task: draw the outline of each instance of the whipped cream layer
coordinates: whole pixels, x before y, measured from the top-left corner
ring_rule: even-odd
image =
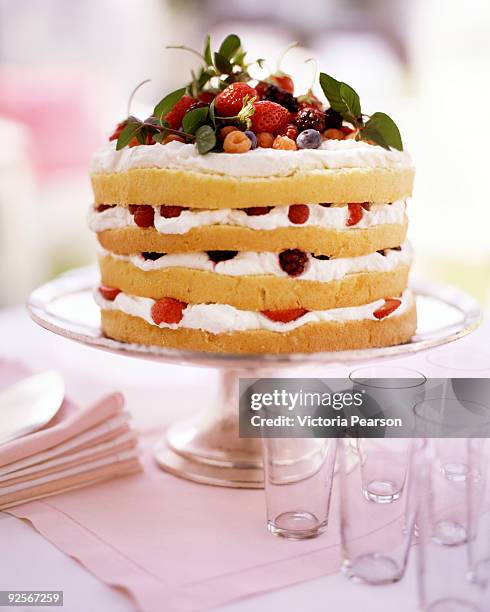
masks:
[[[384,224],[404,224],[406,206],[405,201],[400,200],[391,204],[377,203],[371,204],[370,210],[363,209],[361,219],[357,224],[350,226],[346,225],[349,215],[349,211],[347,205],[333,205],[329,207],[325,207],[318,204],[308,204],[309,216],[307,221],[302,224],[296,224],[291,222],[288,216],[289,206],[275,206],[265,215],[249,216],[242,210],[236,209],[204,210],[183,210],[178,217],[170,218],[161,217],[160,207],[155,207],[154,220],[154,226],[159,233],[166,234],[184,234],[197,227],[216,225],[238,226],[258,230],[272,230],[285,227],[301,227],[308,226],[334,229],[340,231],[355,229],[363,229]],[[91,230],[95,232],[128,227],[137,227],[128,208],[120,206],[115,206],[98,213],[92,206],[89,211],[88,222]]]
[[[384,305],[385,300],[381,299],[362,306],[308,312],[294,321],[287,323],[276,322],[271,320],[260,312],[246,311],[224,304],[189,304],[183,311],[183,319],[177,324],[162,323],[157,327],[175,329],[183,328],[203,330],[215,334],[251,330],[265,330],[279,332],[287,332],[310,323],[325,322],[344,322],[358,320],[372,320],[377,321],[373,313]],[[119,311],[143,319],[148,323],[156,326],[151,316],[151,309],[156,300],[119,293],[113,301],[105,300],[96,290],[95,299],[101,309],[106,310]],[[413,296],[411,292],[406,290],[401,297],[401,305],[386,318],[399,316],[406,312],[413,302]]]
[[[286,272],[280,266],[278,254],[267,252],[238,252],[235,257],[230,260],[214,263],[205,252],[191,253],[166,254],[156,260],[144,259],[142,255],[120,255],[114,254],[100,247],[98,252],[102,256],[109,256],[115,259],[127,262],[144,271],[159,270],[170,268],[188,268],[206,271],[229,276],[260,275],[272,275],[286,278],[290,278]],[[407,241],[402,246],[401,250],[385,249],[384,254],[377,252],[358,257],[323,260],[310,256],[303,273],[294,280],[328,282],[341,279],[350,274],[366,272],[388,272],[405,265],[410,265],[412,258],[412,247]]]
[[[289,176],[299,173],[345,168],[409,168],[413,165],[409,155],[406,151],[388,150],[365,142],[348,139],[343,141],[333,140],[324,140],[319,149],[304,149],[295,151],[277,150],[270,148],[258,148],[243,154],[215,153],[200,155],[194,144],[186,144],[174,141],[167,144],[141,145],[116,151],[115,141],[108,144],[92,157],[91,174],[108,173],[118,173],[133,169],[160,168],[181,170],[236,177],[251,178]]]

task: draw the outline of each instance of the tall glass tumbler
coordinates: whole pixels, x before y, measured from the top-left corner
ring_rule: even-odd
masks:
[[[377,503],[364,493],[362,466],[359,462],[353,469],[349,463],[350,456],[349,439],[339,440],[339,455],[340,515],[340,534],[344,572],[349,578],[369,584],[378,585],[394,583],[402,578],[406,569],[414,529],[417,504],[418,488],[416,459],[419,455],[414,452],[415,442],[407,456],[408,465],[404,467],[407,477],[397,498],[388,503]],[[392,462],[392,454],[387,447],[383,452],[386,463]]]
[[[271,534],[291,539],[304,539],[316,537],[326,529],[328,522],[337,446],[337,439],[312,438],[263,438],[265,490],[267,515],[267,526]]]
[[[468,554],[468,576],[471,581],[490,592],[490,439],[486,438],[468,440],[468,448],[470,471],[471,477],[468,482],[468,501],[467,505],[469,533],[467,550]]]

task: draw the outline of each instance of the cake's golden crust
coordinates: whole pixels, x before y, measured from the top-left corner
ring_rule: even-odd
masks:
[[[362,256],[382,249],[400,246],[405,240],[407,229],[407,221],[403,224],[384,224],[365,229],[352,229],[341,231],[317,227],[289,227],[272,230],[256,230],[248,228],[216,225],[193,228],[189,232],[180,235],[159,233],[155,228],[142,229],[137,227],[109,230],[98,233],[99,242],[106,249],[117,254],[133,254],[143,252],[180,253],[213,250],[231,250],[261,252],[280,252],[284,250],[297,248],[309,253],[327,255],[332,258]]]
[[[118,173],[94,174],[91,178],[96,204],[117,204],[121,205],[140,204],[162,205],[166,204],[215,209],[224,208],[238,208],[265,205],[287,205],[297,203],[391,202],[411,196],[414,177],[414,168],[365,168],[320,170],[283,177],[253,178],[240,178],[171,169],[134,169]]]
[[[263,330],[255,330],[218,334],[212,334],[201,330],[185,329],[170,330],[151,325],[142,319],[116,311],[102,310],[102,327],[107,336],[125,342],[197,351],[233,353],[273,353],[335,351],[396,345],[408,342],[415,332],[416,326],[416,309],[414,303],[406,312],[399,316],[392,316],[380,321],[370,320],[351,321],[339,323],[335,322],[310,323],[291,331],[282,333]]]
[[[349,274],[341,280],[327,282],[303,281],[269,275],[245,276],[228,276],[206,271],[183,268],[170,268],[158,270],[144,271],[130,263],[107,256],[99,258],[102,285],[118,288],[126,294],[157,299],[164,297],[171,297],[191,304],[212,303],[227,303],[239,309],[256,311],[289,309],[301,307],[310,310],[321,310],[366,304],[387,296],[398,296],[406,289],[409,266],[401,266],[392,271]]]

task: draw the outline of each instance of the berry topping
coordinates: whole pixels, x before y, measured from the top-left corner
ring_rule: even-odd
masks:
[[[115,207],[115,205],[101,204],[95,207],[96,212],[104,212],[104,211]]]
[[[268,132],[276,134],[284,128],[289,122],[290,118],[290,114],[288,110],[282,106],[274,102],[267,100],[254,102],[254,113],[251,118],[252,124],[252,128],[255,133]]]
[[[237,255],[238,251],[227,251],[213,250],[211,251],[207,251],[207,255],[212,262],[216,264],[223,261],[231,260]]]
[[[148,260],[155,261],[166,255],[166,253],[146,252],[142,252],[141,255],[144,260]]]
[[[251,147],[252,149],[256,149],[257,147],[257,137],[254,132],[250,131],[251,130],[247,130],[243,133],[250,139],[251,143]]]
[[[232,117],[238,115],[243,105],[243,100],[245,96],[257,98],[257,91],[248,84],[241,82],[237,82],[231,84],[215,97],[215,107],[218,115],[222,117]]]
[[[198,95],[198,99],[203,102],[207,104],[209,104],[215,99],[216,95],[216,94],[210,91],[201,91]]]
[[[109,301],[113,301],[121,291],[120,289],[116,288],[109,287],[104,285],[100,285],[98,289],[99,292],[104,299]]]
[[[257,134],[257,143],[259,147],[264,148],[271,148],[273,145],[274,141],[274,137],[271,133],[267,132],[262,132]]]
[[[266,206],[262,207],[253,207],[242,209],[247,215],[248,216],[261,216],[269,213],[272,208],[274,207],[269,207]]]
[[[362,208],[367,211],[370,211],[371,207],[371,203],[367,202],[363,203],[361,203]]]
[[[309,216],[309,206],[302,204],[297,204],[289,206],[288,217],[291,222],[295,224],[304,224],[308,220]]]
[[[326,255],[318,255],[312,254],[312,257],[316,258],[314,259],[325,261],[330,259],[330,257]]]
[[[314,94],[311,89],[304,95],[300,96],[297,98],[299,105],[299,109],[313,108],[322,110],[322,103]]]
[[[281,132],[280,136],[281,135],[287,136],[289,138],[295,141],[298,135],[298,129],[295,125],[291,124],[288,124]]]
[[[228,125],[220,129],[219,134],[220,140],[224,140],[228,134],[234,131],[238,131],[237,127],[232,125]]]
[[[296,99],[292,94],[293,93],[286,90],[273,84],[269,84],[262,95],[262,99],[269,100],[275,102],[288,109],[292,113],[297,112],[299,108],[298,103]]]
[[[177,129],[181,126],[182,120],[184,116],[188,110],[195,101],[195,99],[188,95],[183,95],[176,103],[170,111],[165,115],[164,119],[168,123],[169,127],[173,129]]]
[[[151,316],[156,325],[159,325],[163,322],[170,324],[177,324],[183,319],[183,310],[187,307],[186,303],[169,297],[155,301],[151,309]]]
[[[342,130],[331,128],[329,129],[328,129],[324,132],[324,136],[328,139],[335,140],[344,140],[345,136]]]
[[[272,148],[276,149],[289,150],[297,150],[297,146],[295,141],[290,138],[286,136],[282,136],[278,135],[275,139],[273,143]]]
[[[301,132],[296,139],[296,143],[299,149],[316,149],[321,145],[322,139],[320,134],[317,130],[313,129],[308,129]]]
[[[109,136],[109,141],[116,140],[118,139],[122,131],[126,125],[127,124],[127,120],[125,120],[118,123],[114,131],[110,137]]]
[[[329,129],[331,128],[338,129],[343,131],[342,124],[343,119],[341,114],[337,111],[332,108],[328,108],[325,113],[325,119],[326,123],[325,125],[325,129]],[[348,128],[351,132],[350,128]]]
[[[300,132],[305,130],[312,129],[320,132],[324,132],[326,122],[325,113],[319,109],[309,107],[301,110],[296,114],[295,122],[298,127]]]
[[[189,112],[198,108],[202,108],[209,107],[209,104],[203,101],[198,99],[199,100],[194,101],[189,107],[186,112],[186,114]]]
[[[136,211],[138,209],[139,205],[129,205],[129,212],[133,215]]]
[[[187,208],[180,206],[162,205],[164,206],[160,206],[160,216],[166,218],[174,218],[179,217],[183,210],[187,210]]]
[[[362,204],[354,203],[348,203],[348,217],[346,221],[346,226],[353,226],[359,223],[363,216],[363,208]]]
[[[290,75],[285,74],[280,72],[273,75],[269,78],[280,88],[286,92],[293,94],[294,92],[294,83]]]
[[[330,208],[332,205],[332,203],[320,203],[319,205],[326,208]]]
[[[296,309],[282,310],[272,311],[270,310],[262,311],[262,314],[268,318],[273,321],[279,322],[286,323],[296,320],[308,312],[309,311],[301,307]]]
[[[401,304],[401,299],[389,298],[385,300],[385,304],[375,311],[374,311],[373,315],[376,319],[380,320],[386,317],[396,310]]]
[[[132,212],[134,220],[137,225],[142,228],[147,228],[153,226],[154,220],[154,210],[152,206],[148,205],[138,205],[134,211],[131,210],[132,206],[130,206],[130,211]]]
[[[304,272],[308,260],[308,256],[305,252],[298,249],[289,249],[281,252],[279,255],[279,262],[281,269],[289,275],[294,277],[299,276]]]
[[[350,134],[354,134],[355,130],[354,129],[349,127],[350,126],[345,126],[342,125],[336,129],[340,129],[346,137],[350,135]],[[327,126],[330,127],[338,127],[336,126]]]
[[[244,153],[250,150],[252,146],[251,138],[250,140],[244,132],[238,130],[228,133],[226,136],[223,143],[223,150],[227,153],[235,154],[240,153]]]

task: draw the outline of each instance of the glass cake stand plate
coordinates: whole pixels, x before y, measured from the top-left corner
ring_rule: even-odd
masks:
[[[41,286],[30,294],[28,308],[32,319],[42,327],[64,337],[95,348],[122,355],[166,363],[217,368],[221,371],[221,398],[212,409],[198,414],[191,421],[177,422],[168,429],[165,438],[155,447],[155,458],[161,468],[182,477],[202,483],[224,486],[258,488],[264,486],[260,439],[240,438],[238,431],[238,381],[240,377],[253,378],[276,375],[282,370],[309,365],[333,366],[406,356],[457,340],[474,330],[480,324],[481,312],[478,303],[466,293],[453,287],[420,281],[412,282],[412,288],[417,296],[418,322],[417,333],[409,343],[392,347],[332,352],[254,355],[220,354],[145,346],[120,342],[105,337],[101,331],[99,310],[93,298],[93,289],[100,283],[97,267],[87,267],[73,270]]]

